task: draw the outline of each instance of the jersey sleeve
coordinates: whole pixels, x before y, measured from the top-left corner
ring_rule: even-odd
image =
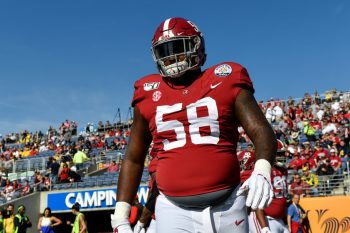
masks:
[[[250,91],[253,95],[255,91],[253,85],[253,84],[249,76],[247,69],[240,65],[235,63],[233,63],[233,70],[232,75],[230,78],[230,84],[234,92],[235,96],[237,96],[242,89],[245,89],[249,91]]]
[[[131,107],[138,107],[138,106],[144,99],[145,98],[142,92],[142,85],[140,80],[139,80],[134,83],[134,93],[131,105],[133,106]]]

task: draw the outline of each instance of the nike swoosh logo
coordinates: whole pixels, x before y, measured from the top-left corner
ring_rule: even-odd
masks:
[[[235,225],[238,226],[245,220],[243,219],[241,220],[238,221],[238,220],[235,221]]]
[[[220,82],[218,83],[213,85],[213,84],[210,85],[211,89],[213,89],[220,85],[222,82]]]

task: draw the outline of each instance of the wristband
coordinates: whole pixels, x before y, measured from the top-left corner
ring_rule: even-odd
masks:
[[[129,203],[125,202],[117,202],[115,208],[114,216],[115,216],[119,219],[128,219],[129,217],[131,206]]]
[[[259,173],[263,175],[268,176],[270,177],[271,173],[271,164],[265,159],[258,159],[255,163],[254,168],[254,172]]]

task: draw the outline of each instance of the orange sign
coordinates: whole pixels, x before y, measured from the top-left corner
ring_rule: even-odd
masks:
[[[345,233],[350,232],[350,197],[346,196],[336,196],[332,197],[303,198],[300,200],[300,204],[307,213],[311,228],[312,233]]]

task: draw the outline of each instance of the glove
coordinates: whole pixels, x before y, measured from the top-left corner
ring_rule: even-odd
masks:
[[[263,227],[265,228],[261,229],[261,233],[271,233],[270,229],[268,228],[270,227]]]
[[[138,221],[136,225],[134,227],[133,233],[140,233],[142,229],[143,229],[145,224],[139,221]]]
[[[131,207],[129,203],[125,202],[117,202],[115,209],[115,213],[111,215],[111,224],[114,233],[133,233],[129,221],[129,215]]]
[[[271,182],[271,165],[266,159],[260,159],[255,162],[254,170],[251,175],[249,179],[246,180],[238,191],[236,196],[240,196],[248,191],[248,194],[246,202],[246,206],[250,207],[254,210],[258,208],[259,209],[263,209],[270,205],[273,197],[273,188]]]

